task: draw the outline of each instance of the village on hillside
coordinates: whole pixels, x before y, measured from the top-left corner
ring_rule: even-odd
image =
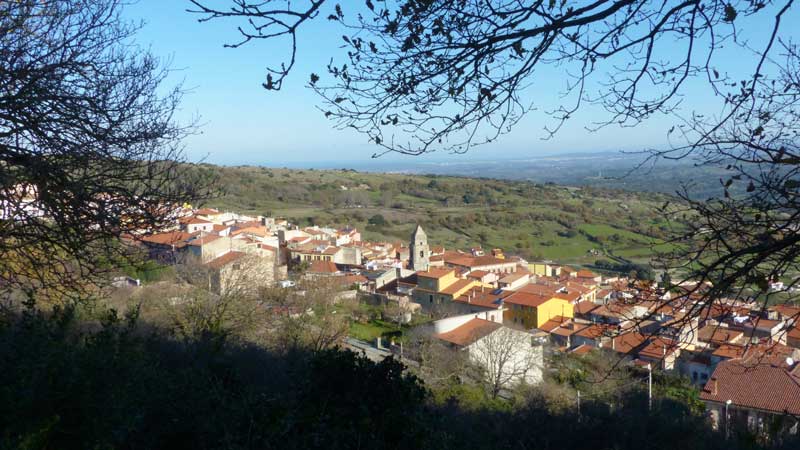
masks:
[[[551,261],[531,261],[505,254],[502,249],[447,249],[428,241],[426,232],[418,225],[407,242],[366,242],[356,228],[299,227],[283,219],[247,216],[205,208],[182,210],[172,228],[132,239],[153,259],[165,264],[200,263],[212,273],[209,289],[222,294],[232,282],[294,289],[298,279],[314,282],[332,282],[362,301],[392,306],[393,321],[404,324],[415,323],[417,329],[486,367],[488,375],[512,383],[541,381],[547,352],[580,355],[602,351],[648,373],[663,371],[683,375],[700,388],[700,397],[715,428],[731,423],[759,431],[781,417],[781,430],[797,434],[800,406],[800,307],[778,304],[759,314],[759,306],[744,299],[717,299],[713,305],[701,304],[702,286],[665,286],[654,282],[600,274]],[[362,342],[350,337],[345,344],[378,359],[393,354],[403,357],[402,342]],[[497,362],[496,347],[502,344],[506,357],[500,367],[490,367]],[[137,285],[139,280],[119,279],[115,282]]]

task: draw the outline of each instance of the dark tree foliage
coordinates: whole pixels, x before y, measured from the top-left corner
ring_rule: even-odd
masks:
[[[797,7],[793,0],[703,0],[665,1],[631,0],[563,1],[473,0],[366,0],[363,5],[316,0],[298,2],[229,0],[225,9],[202,0],[190,0],[204,21],[221,18],[242,20],[240,45],[257,39],[290,38],[291,60],[268,73],[265,89],[280,89],[296,58],[296,34],[318,17],[341,23],[346,60],[329,63],[326,76],[311,73],[309,85],[323,98],[325,114],[339,126],[357,129],[382,149],[377,154],[392,151],[415,155],[437,150],[464,152],[477,145],[495,140],[535,106],[537,81],[561,74],[566,85],[561,105],[548,112],[553,121],[544,134],[550,136],[587,104],[606,111],[587,126],[590,130],[612,124],[631,128],[655,115],[666,114],[676,122],[667,132],[669,145],[650,151],[640,171],[661,159],[684,159],[730,171],[730,178],[722,179],[718,199],[693,199],[688,185],[680,190],[681,205],[664,209],[679,222],[680,235],[659,263],[682,274],[675,284],[685,280],[713,283],[712,289],[696,289],[672,301],[685,303],[691,293],[694,317],[719,297],[749,293],[766,294],[768,280],[785,279],[788,289],[798,284],[800,241],[798,221],[798,105],[800,89],[798,52],[792,38],[796,27],[791,18]],[[694,102],[697,91],[712,100],[701,105]]]
[[[177,124],[173,116],[181,94],[180,88],[164,91],[163,82],[168,73],[154,57],[134,47],[130,41],[137,28],[120,19],[121,0],[23,0],[0,2],[0,208],[0,287],[4,292],[54,290],[59,296],[77,292],[99,272],[98,257],[115,257],[109,253],[119,249],[117,238],[122,234],[156,229],[168,219],[176,206],[195,197],[194,193],[203,190],[198,180],[185,173],[180,139],[192,128]]]
[[[19,316],[0,315],[0,444],[0,448],[52,449],[119,448],[275,449],[346,448],[404,449],[527,448],[555,449],[612,448],[625,450],[689,448],[734,450],[763,448],[756,444],[742,445],[736,440],[724,440],[683,402],[663,397],[648,414],[646,397],[639,391],[616,400],[613,411],[606,402],[585,399],[579,411],[553,412],[536,398],[512,410],[463,410],[456,399],[441,406],[429,401],[428,390],[397,361],[391,358],[378,363],[348,351],[335,350],[273,354],[259,348],[215,339],[177,340],[136,320],[135,314],[121,318],[111,311],[97,323],[81,322],[70,307],[46,314],[31,308]],[[774,442],[773,448],[796,448],[797,441]]]

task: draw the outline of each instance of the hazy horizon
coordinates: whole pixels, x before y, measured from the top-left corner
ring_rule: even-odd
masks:
[[[239,37],[233,22],[223,20],[198,24],[199,16],[185,12],[190,3],[183,1],[165,2],[142,0],[127,7],[125,14],[130,21],[145,22],[135,41],[157,56],[170,61],[173,72],[169,80],[173,84],[180,82],[189,90],[182,103],[178,118],[187,121],[199,115],[201,127],[198,134],[189,137],[185,143],[190,160],[229,165],[276,165],[333,161],[368,163],[378,149],[362,135],[352,130],[336,130],[317,107],[320,99],[305,87],[310,72],[322,72],[330,57],[340,55],[340,30],[328,21],[320,20],[299,34],[297,65],[280,92],[268,92],[261,87],[268,65],[286,49],[283,41],[269,42],[257,41],[236,49],[223,48],[223,44],[236,42]],[[661,115],[630,129],[610,126],[593,133],[585,128],[598,120],[603,111],[596,106],[585,105],[553,139],[543,141],[545,125],[554,125],[546,113],[558,104],[559,94],[566,85],[566,75],[559,68],[543,68],[534,86],[524,93],[538,106],[509,132],[494,143],[476,148],[465,154],[436,153],[415,158],[420,161],[473,161],[543,156],[561,153],[606,152],[617,149],[630,151],[663,146],[667,143],[666,131],[674,118]],[[384,160],[407,161],[400,155],[386,155]],[[707,94],[687,89],[692,96],[701,99]]]

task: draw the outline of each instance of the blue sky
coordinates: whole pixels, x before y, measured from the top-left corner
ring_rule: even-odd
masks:
[[[342,33],[325,20],[319,20],[301,34],[298,51],[298,64],[280,92],[268,92],[261,87],[268,65],[278,60],[286,49],[278,43],[255,42],[237,49],[223,48],[223,43],[235,42],[238,37],[234,22],[217,21],[198,24],[198,16],[186,12],[190,2],[183,0],[140,0],[126,8],[125,15],[132,20],[145,22],[136,39],[141,46],[148,47],[156,55],[169,60],[173,71],[171,83],[182,81],[188,90],[179,115],[184,121],[199,115],[201,126],[200,133],[187,139],[187,151],[191,161],[200,159],[219,164],[256,164],[274,166],[290,163],[299,164],[339,160],[366,162],[376,150],[363,136],[351,130],[335,130],[316,108],[318,97],[304,86],[311,72],[322,72],[331,55],[337,53]],[[594,107],[584,110],[563,128],[556,138],[545,141],[541,139],[547,118],[542,111],[532,113],[496,143],[478,148],[466,155],[432,154],[422,160],[513,158],[570,152],[630,150],[663,145],[669,123],[667,118],[657,118],[637,127],[621,130],[613,126],[591,134],[583,128],[602,112]],[[539,79],[530,95],[546,104],[553,104],[566,83],[555,68]]]

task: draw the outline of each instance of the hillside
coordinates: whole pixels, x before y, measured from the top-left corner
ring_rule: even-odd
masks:
[[[657,193],[638,193],[588,187],[573,187],[517,181],[449,176],[366,173],[349,170],[297,170],[246,166],[226,167],[203,165],[203,168],[219,178],[224,194],[208,202],[208,206],[248,213],[287,217],[300,224],[351,225],[361,228],[365,239],[407,240],[415,223],[423,224],[432,242],[454,249],[480,245],[486,248],[500,247],[510,253],[533,259],[545,258],[574,263],[592,263],[600,258],[589,250],[604,249],[614,255],[639,260],[647,259],[652,253],[652,245],[669,234],[668,224],[658,213],[658,208],[670,197]]]

